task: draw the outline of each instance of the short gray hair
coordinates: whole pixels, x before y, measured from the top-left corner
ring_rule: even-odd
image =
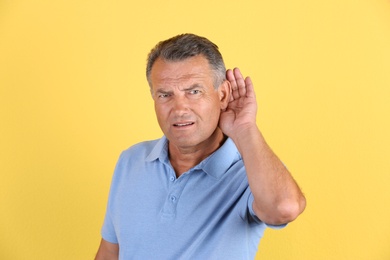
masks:
[[[226,78],[226,68],[221,54],[218,49],[218,46],[206,38],[193,34],[181,34],[160,42],[149,52],[147,60],[146,75],[150,88],[152,87],[150,76],[153,65],[158,58],[168,61],[180,61],[199,55],[203,55],[208,61],[214,73],[214,88],[218,88]]]

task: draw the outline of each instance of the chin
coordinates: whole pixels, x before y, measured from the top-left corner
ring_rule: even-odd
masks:
[[[171,142],[170,143],[178,147],[193,147],[198,145],[204,141],[205,140],[198,140],[194,138],[190,138],[192,137],[190,136],[186,137],[174,138],[169,139],[169,138],[167,139]]]
[[[174,140],[169,142],[172,142],[170,143],[178,147],[184,147],[182,148],[188,147],[192,147],[197,145],[198,144],[197,142],[193,142],[189,140]]]

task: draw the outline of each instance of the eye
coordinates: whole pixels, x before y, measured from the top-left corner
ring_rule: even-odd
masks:
[[[158,96],[158,98],[166,98],[170,96],[170,94],[166,93],[160,93]]]
[[[195,89],[194,90],[190,90],[189,93],[195,95],[200,93],[202,91]]]

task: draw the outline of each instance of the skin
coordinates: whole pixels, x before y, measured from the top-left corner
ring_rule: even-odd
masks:
[[[233,139],[243,158],[247,174],[248,180],[254,199],[253,209],[258,217],[264,222],[268,224],[278,225],[290,222],[297,218],[303,211],[306,206],[306,200],[297,184],[288,170],[270,148],[256,124],[257,103],[252,82],[249,77],[244,79],[239,69],[227,70],[227,78],[231,84],[232,88],[232,96],[227,109],[221,116],[220,122],[220,126],[224,133]]]
[[[117,244],[111,243],[103,239],[101,239],[101,241],[95,260],[118,260],[119,258],[119,245]]]
[[[253,208],[257,216],[265,223],[275,225],[285,224],[292,221],[302,213],[306,205],[306,200],[290,173],[269,147],[256,123],[257,104],[252,81],[248,76],[245,80],[238,68],[226,72],[227,79],[216,90],[213,86],[213,74],[206,59],[200,55],[182,61],[174,62],[157,59],[151,71],[152,93],[155,106],[156,115],[161,128],[169,141],[169,153],[171,163],[178,177],[196,165],[221,146],[228,135],[233,140],[243,158],[248,180],[254,199]],[[96,259],[118,259],[119,246],[102,240]]]
[[[202,56],[197,56],[180,62],[168,62],[158,58],[154,65],[151,72],[152,94],[154,100],[155,110],[160,127],[169,141],[169,153],[171,163],[178,177],[200,162],[221,146],[226,137],[218,126],[221,111],[227,108],[230,95],[230,85],[227,80],[215,89],[213,85],[213,74],[206,59]]]

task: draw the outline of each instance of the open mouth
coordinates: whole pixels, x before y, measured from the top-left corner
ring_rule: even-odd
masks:
[[[194,124],[194,122],[190,122],[186,123],[180,123],[172,124],[176,127],[182,127],[189,126]]]

